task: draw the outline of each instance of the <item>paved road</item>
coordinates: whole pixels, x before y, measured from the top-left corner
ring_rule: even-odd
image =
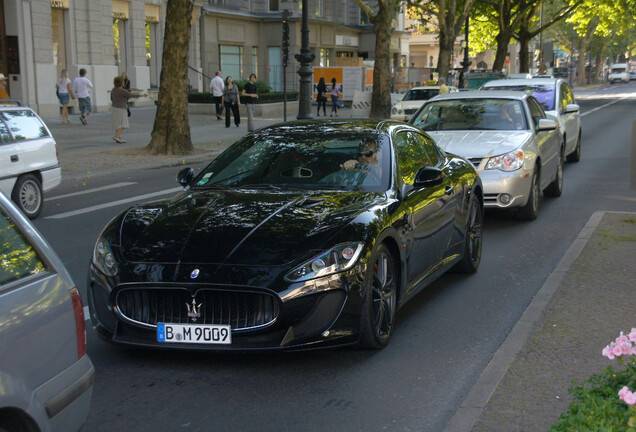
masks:
[[[357,351],[349,348],[314,352],[267,355],[223,355],[124,349],[106,344],[88,330],[89,352],[97,371],[92,407],[85,431],[135,430],[140,431],[228,431],[232,430],[251,431],[442,431],[477,378],[592,213],[597,210],[636,211],[636,192],[629,190],[629,153],[632,121],[636,120],[636,83],[591,90],[577,94],[583,113],[583,153],[581,163],[566,165],[563,197],[556,199],[542,199],[539,218],[531,223],[521,222],[502,214],[488,212],[485,225],[484,255],[480,271],[474,276],[446,275],[399,312],[394,336],[389,347],[380,352]],[[134,199],[176,187],[174,176],[180,167],[124,172],[91,180],[89,189],[116,185],[117,187],[64,198],[54,197],[78,191],[70,181],[51,194],[41,218],[35,222],[61,256],[85,296],[86,269],[95,239],[102,226],[130,203],[95,208],[119,200]]]

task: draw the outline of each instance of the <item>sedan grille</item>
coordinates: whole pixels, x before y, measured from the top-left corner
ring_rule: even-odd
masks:
[[[411,115],[415,113],[418,110],[416,109],[405,109],[404,112],[404,114],[411,114]]]
[[[117,293],[116,304],[117,312],[123,318],[136,324],[152,327],[156,327],[156,323],[185,323],[230,325],[233,331],[252,329],[269,325],[275,321],[279,312],[279,304],[277,299],[272,295],[265,293],[203,289],[198,290],[194,298],[188,290],[181,288],[126,288]],[[188,317],[188,308],[194,303],[199,306],[200,317],[195,320]]]

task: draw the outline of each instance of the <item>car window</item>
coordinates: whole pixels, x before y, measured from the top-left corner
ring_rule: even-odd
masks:
[[[27,239],[4,211],[0,208],[0,286],[1,286],[20,279],[46,271],[46,266],[33,247],[28,243]]]
[[[535,127],[539,125],[539,120],[547,117],[542,107],[536,99],[530,97],[527,101],[530,111],[531,116],[533,120]]]
[[[412,89],[407,92],[404,97],[402,101],[423,100],[427,100],[439,94],[439,89]]]
[[[257,134],[247,136],[232,146],[205,168],[193,181],[193,188],[261,188],[265,187],[293,189],[307,189],[318,190],[325,189],[348,190],[362,189],[375,192],[384,191],[388,188],[390,167],[390,143],[386,135],[373,131],[352,131],[318,132],[274,134]]]
[[[414,134],[416,139],[419,141],[427,156],[431,166],[437,166],[440,162],[440,156],[439,152],[432,139],[428,137],[421,134]]]
[[[401,131],[396,134],[395,139],[395,144],[397,153],[398,171],[404,183],[410,185],[414,183],[415,177],[417,172],[420,168],[432,165],[428,158],[427,154],[419,138],[421,135],[405,131]]]
[[[0,113],[0,115],[8,127],[9,130],[15,140],[18,141],[28,140],[41,138],[49,136],[46,128],[42,122],[36,114],[28,110],[22,111],[7,111]]]
[[[468,98],[460,99],[433,101],[426,104],[413,120],[413,124],[426,131],[453,130],[528,130],[527,122],[522,104],[517,100],[498,98]]]
[[[555,109],[555,102],[556,90],[554,84],[529,84],[501,85],[503,86],[484,86],[482,90],[500,90],[519,91],[523,91],[535,97],[539,103],[543,106],[544,110],[549,111]]]
[[[1,141],[0,143],[7,144],[8,144],[13,142],[12,137],[5,123],[1,121],[0,122],[0,135]]]

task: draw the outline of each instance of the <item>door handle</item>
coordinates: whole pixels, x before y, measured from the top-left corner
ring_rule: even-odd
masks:
[[[454,186],[446,186],[445,190],[445,194],[448,195],[452,195],[454,191]]]
[[[18,155],[11,155],[10,158],[11,162],[18,162],[19,160],[19,159]]]

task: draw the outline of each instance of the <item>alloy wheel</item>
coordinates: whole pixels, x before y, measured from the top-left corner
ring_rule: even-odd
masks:
[[[26,180],[23,184],[19,192],[19,196],[20,204],[25,213],[29,214],[33,214],[39,209],[42,199],[38,185],[31,180]]]
[[[387,251],[383,249],[378,255],[374,264],[373,274],[372,291],[372,315],[376,336],[380,339],[388,338],[392,330],[396,307],[396,281],[393,261]]]

